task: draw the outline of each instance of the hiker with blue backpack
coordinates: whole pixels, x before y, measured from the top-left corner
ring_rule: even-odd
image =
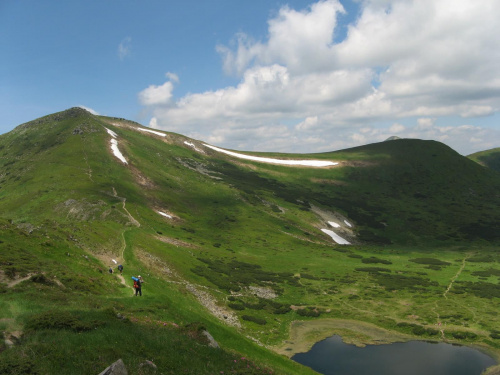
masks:
[[[142,283],[144,282],[141,276],[140,275],[136,277],[132,276],[132,279],[134,282],[133,286],[135,290],[135,295],[136,297],[139,293],[139,296],[142,296]]]

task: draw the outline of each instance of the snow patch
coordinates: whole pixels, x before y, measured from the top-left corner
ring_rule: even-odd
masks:
[[[340,228],[340,225],[338,223],[330,221],[328,221],[328,224],[333,227],[336,228]]]
[[[285,165],[296,165],[316,167],[323,167],[337,165],[337,162],[324,161],[318,160],[294,160],[276,159],[246,155],[222,149],[211,145],[203,144],[204,146],[212,149],[238,158],[266,163],[278,164]]]
[[[351,243],[338,235],[334,232],[330,230],[326,229],[321,229],[321,231],[322,231],[330,236],[337,244],[344,245],[350,245]]]
[[[157,211],[159,214],[165,217],[170,219],[173,218],[172,216],[163,212],[159,211]]]
[[[109,135],[110,135],[114,138],[116,139],[117,138],[117,134],[113,131],[107,128],[105,128]]]
[[[352,225],[346,220],[344,220],[344,222],[347,226],[352,227]]]
[[[128,163],[125,158],[122,154],[118,148],[118,143],[116,139],[111,139],[111,148],[113,152],[113,154],[125,164],[129,164]]]
[[[155,131],[148,129],[141,128],[137,127],[136,129],[140,131],[153,133],[154,134],[159,136],[166,137],[166,134]]]
[[[190,142],[186,141],[184,141],[184,145],[185,144],[191,147],[197,151],[199,152],[203,152],[203,151],[197,148],[196,145]]]

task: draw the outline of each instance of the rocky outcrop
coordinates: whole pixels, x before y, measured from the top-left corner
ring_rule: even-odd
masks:
[[[118,360],[112,364],[102,372],[98,375],[128,375],[128,372],[122,359]]]

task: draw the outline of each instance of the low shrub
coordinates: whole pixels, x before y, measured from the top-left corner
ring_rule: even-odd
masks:
[[[456,332],[452,332],[452,336],[457,339],[473,339],[477,338],[477,335],[475,333],[469,332],[465,332],[460,331]]]
[[[243,314],[242,319],[246,321],[250,321],[260,325],[264,325],[267,324],[267,321],[264,319],[253,316],[245,315],[244,316]]]
[[[278,308],[277,307],[274,311],[273,309],[273,314],[279,315],[280,314],[285,314],[291,311],[291,308],[288,306],[282,306]]]
[[[389,261],[375,257],[371,257],[369,258],[365,258],[361,259],[361,262],[367,264],[374,264],[378,263],[382,264],[386,264],[388,265],[393,263]]]
[[[490,337],[493,339],[500,339],[500,331],[496,330],[494,330],[490,333]]]
[[[66,330],[70,330],[78,332],[89,331],[105,323],[97,321],[89,322],[84,322],[72,313],[65,311],[48,311],[34,315],[30,318],[28,320],[25,326],[26,330],[34,330],[34,331],[46,329]]]
[[[301,309],[297,310],[297,314],[304,317],[318,317],[322,314],[319,311],[312,308],[307,308],[305,309]]]
[[[409,261],[414,263],[421,264],[439,266],[447,266],[451,264],[451,263],[437,259],[433,258],[416,258],[414,259],[409,259]]]
[[[245,306],[241,304],[231,303],[229,303],[228,306],[229,307],[234,310],[236,310],[240,311],[245,310]]]

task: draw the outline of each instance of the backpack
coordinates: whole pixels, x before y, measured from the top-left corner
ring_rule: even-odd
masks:
[[[139,285],[138,281],[134,280],[133,288],[135,289],[139,287]]]

